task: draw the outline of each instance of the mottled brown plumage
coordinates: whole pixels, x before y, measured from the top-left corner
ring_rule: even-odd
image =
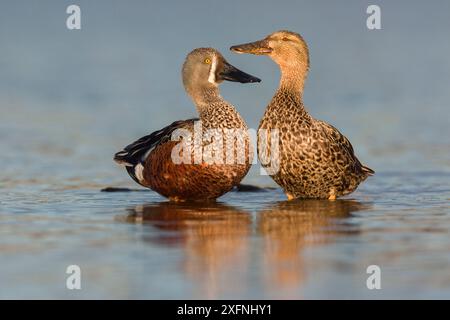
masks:
[[[181,121],[177,121],[162,129],[142,138],[131,144],[115,155],[114,160],[125,166],[131,177],[141,185],[152,189],[162,195],[174,201],[201,200],[213,200],[229,191],[242,180],[250,168],[251,162],[251,147],[246,124],[232,105],[225,101],[220,95],[218,86],[223,80],[243,82],[259,82],[260,80],[241,71],[228,64],[219,52],[211,48],[200,48],[191,52],[187,57],[182,69],[183,83],[186,91],[192,99],[199,114],[199,119],[192,119]],[[226,139],[228,130],[238,130],[241,134],[236,136],[233,144],[228,144],[223,140],[223,149],[211,149],[211,143],[215,141],[213,137],[202,139],[202,134],[209,130],[214,130],[215,134],[222,135],[219,139]],[[230,163],[226,161],[226,155],[233,155],[236,161]],[[209,147],[211,151],[211,157],[218,156],[212,160],[205,151]],[[174,161],[174,155],[180,159],[190,160],[179,162]],[[196,139],[194,131],[200,134],[200,140]],[[180,130],[184,130],[185,135],[176,135]],[[222,163],[213,161],[223,159]],[[200,159],[194,155],[200,153]],[[242,159],[237,157],[243,155]],[[181,146],[191,146],[186,148]]]
[[[332,126],[322,121],[313,118],[305,109],[302,98],[304,84],[309,67],[309,55],[307,46],[301,35],[288,31],[278,31],[259,41],[231,47],[233,51],[240,53],[248,53],[260,55],[267,55],[279,65],[281,72],[280,86],[268,106],[263,117],[260,122],[259,129],[272,130],[279,130],[279,156],[271,160],[279,163],[279,170],[270,175],[284,190],[289,199],[298,198],[313,198],[334,199],[339,196],[348,194],[355,190],[359,184],[374,172],[370,169],[362,165],[355,155],[353,148],[348,139]],[[259,154],[263,146],[259,138],[258,145]],[[270,142],[267,147],[270,152]]]

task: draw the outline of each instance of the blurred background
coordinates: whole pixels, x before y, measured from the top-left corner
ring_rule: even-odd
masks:
[[[404,217],[394,210],[409,210],[423,218],[413,222],[404,237],[424,244],[412,263],[408,256],[401,263],[431,270],[421,265],[424,251],[433,250],[433,270],[445,270],[448,264],[449,243],[440,231],[435,234],[422,234],[418,228],[429,222],[431,230],[437,225],[449,231],[450,120],[450,2],[446,1],[266,1],[135,1],[94,0],[2,1],[0,8],[0,137],[2,168],[0,172],[1,254],[9,258],[0,268],[0,277],[4,289],[0,297],[73,297],[63,288],[48,284],[65,276],[46,271],[57,265],[62,268],[69,259],[85,261],[93,271],[104,270],[99,287],[82,297],[183,297],[190,294],[198,298],[235,296],[235,291],[208,288],[208,295],[185,279],[186,271],[166,269],[164,263],[151,264],[165,249],[150,250],[148,244],[136,239],[135,227],[115,223],[110,215],[123,218],[131,207],[163,199],[153,194],[106,195],[98,191],[105,186],[137,187],[124,171],[112,161],[112,155],[129,143],[174,121],[195,116],[196,110],[182,87],[180,70],[186,54],[196,47],[216,47],[231,64],[262,79],[261,84],[224,83],[221,87],[223,97],[234,104],[252,129],[256,127],[278,84],[279,70],[269,58],[234,54],[228,50],[231,45],[257,40],[276,30],[287,29],[300,33],[310,46],[311,66],[304,94],[305,105],[313,116],[331,123],[350,139],[360,160],[378,173],[366,181],[352,198],[364,202],[358,206],[343,204],[345,213],[364,210],[371,204],[372,213],[394,214],[400,224]],[[246,273],[241,274],[231,267],[230,275],[241,276],[252,285],[236,297],[363,297],[367,293],[356,284],[343,294],[337,289],[326,289],[326,282],[346,286],[356,279],[342,276],[339,261],[328,269],[318,271],[324,280],[310,285],[306,291],[276,289],[279,296]],[[383,242],[384,233],[380,231],[375,239],[358,240],[349,247],[325,248],[325,254],[340,254],[352,261],[355,247],[365,252],[377,242],[378,261],[388,261],[412,249],[394,235]],[[426,296],[449,297],[450,279],[439,272],[418,277],[412,272],[391,291],[393,297],[412,295],[408,282],[415,289],[434,282]],[[277,190],[274,196],[227,196],[224,201],[246,210],[254,224],[256,212],[264,207],[264,201],[282,201],[284,196]],[[75,3],[81,7],[81,30],[67,30],[66,7]],[[381,6],[381,30],[368,30],[366,9],[371,3]],[[259,168],[255,166],[243,182],[264,186],[275,186],[270,178],[259,175]],[[280,274],[281,283],[301,283],[308,278],[295,258],[293,270],[302,270],[301,274]],[[357,221],[362,234],[365,225],[383,230],[397,220],[374,222],[369,214]],[[130,260],[139,265],[130,251],[143,258],[144,253],[136,249],[136,240],[143,251],[154,252],[137,271],[128,269]],[[166,257],[168,265],[190,252],[174,244],[178,251]],[[144,239],[167,236],[152,229],[140,230]],[[135,288],[126,294],[112,295],[111,286]],[[173,286],[161,283],[161,296],[150,289],[163,278]],[[130,276],[126,285],[113,281],[124,271]],[[153,271],[145,285],[140,282],[143,270]],[[240,236],[248,240],[258,236],[246,229]],[[272,270],[252,268],[249,274],[265,274]],[[383,250],[399,244],[395,255]],[[190,259],[189,270],[197,270],[198,264]],[[290,253],[297,257],[300,246],[295,246]],[[256,255],[267,256],[267,252],[254,249]],[[356,265],[372,260],[359,257]],[[296,210],[309,213],[315,206]],[[432,212],[441,218],[428,220]],[[225,287],[230,278],[224,277],[222,283]],[[90,239],[96,244],[86,243],[82,239]],[[167,278],[155,277],[166,272]],[[102,229],[106,223],[112,229]],[[334,207],[327,210],[342,212]]]

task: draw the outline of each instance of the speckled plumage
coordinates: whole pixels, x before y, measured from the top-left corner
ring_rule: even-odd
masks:
[[[227,63],[220,53],[210,48],[199,48],[189,54],[183,67],[183,83],[188,94],[193,100],[199,114],[199,119],[193,119],[177,121],[162,129],[140,139],[125,148],[116,154],[114,160],[119,163],[125,165],[128,172],[135,181],[174,201],[201,200],[213,200],[229,191],[240,182],[249,170],[251,163],[251,147],[246,124],[234,107],[220,96],[218,85],[224,80],[248,82],[255,82],[260,80],[236,69]],[[245,134],[237,136],[236,144],[224,144],[223,151],[223,160],[227,154],[238,155],[242,150],[237,150],[238,146],[243,146],[245,158],[243,162],[230,163],[216,163],[208,162],[203,156],[200,163],[196,163],[194,153],[198,152],[203,153],[204,148],[211,144],[212,139],[194,140],[194,126],[204,133],[211,129],[225,136],[228,129],[237,129]],[[172,156],[174,148],[184,141],[192,146],[189,163],[174,163]],[[172,134],[179,129],[187,130],[192,133],[189,138],[184,137],[177,141],[172,140]],[[181,158],[186,150],[180,149]]]
[[[271,130],[277,129],[279,133],[279,156],[271,160],[279,162],[279,170],[270,176],[283,188],[289,199],[298,198],[310,198],[331,199],[348,194],[355,190],[359,184],[374,172],[370,169],[362,165],[355,155],[350,141],[334,127],[323,121],[315,119],[308,113],[303,104],[302,97],[304,84],[309,66],[309,55],[307,46],[302,37],[295,33],[287,31],[280,31],[272,34],[260,41],[248,44],[233,46],[232,50],[240,53],[267,54],[280,66],[281,72],[280,86],[268,106],[263,117],[260,122],[259,129]],[[261,153],[261,141],[259,140],[258,149]],[[267,147],[270,152],[270,142]]]

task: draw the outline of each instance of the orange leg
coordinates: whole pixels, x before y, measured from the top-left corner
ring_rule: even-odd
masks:
[[[287,192],[286,191],[286,195],[288,199],[288,201],[294,200],[295,198],[291,193]]]

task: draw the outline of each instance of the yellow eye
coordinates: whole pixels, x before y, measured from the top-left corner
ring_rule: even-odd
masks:
[[[204,63],[207,64],[211,64],[211,59],[209,58],[205,58]]]

